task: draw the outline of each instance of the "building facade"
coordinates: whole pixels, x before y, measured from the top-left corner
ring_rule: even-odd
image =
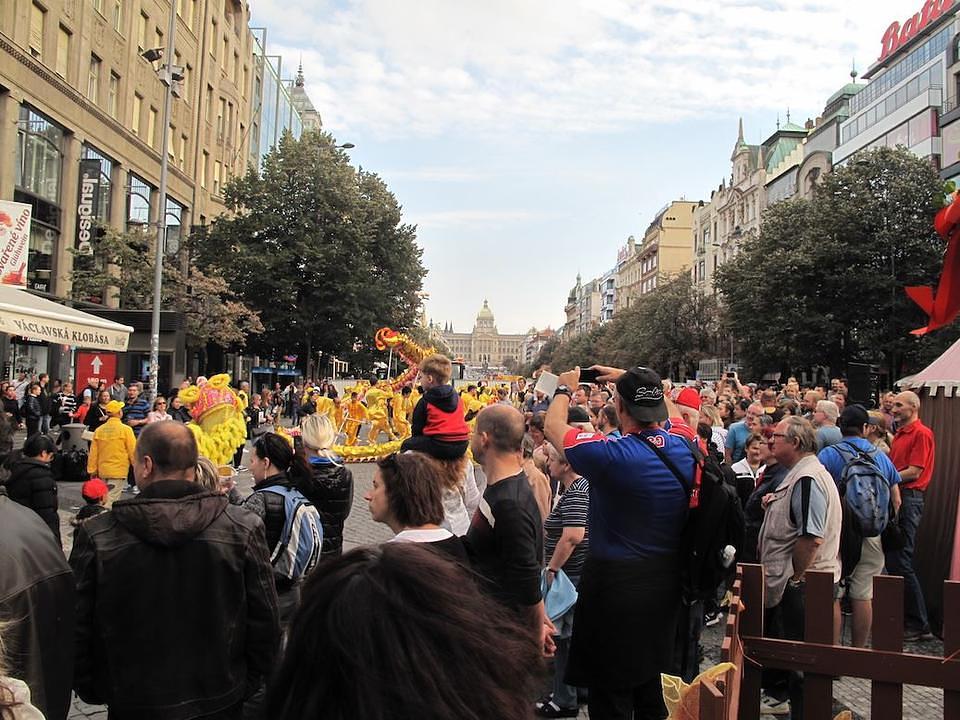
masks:
[[[12,161],[0,164],[0,199],[28,203],[33,213],[27,270],[29,291],[59,299],[70,299],[74,252],[82,249],[79,225],[81,178],[97,178],[97,198],[91,213],[95,223],[118,231],[141,230],[152,240],[162,216],[166,226],[166,247],[173,252],[191,227],[202,226],[224,211],[222,192],[229,177],[245,171],[250,154],[255,41],[249,27],[249,3],[236,0],[64,0],[11,0],[0,4],[0,155]],[[7,377],[17,370],[48,373],[63,378],[71,376],[70,350],[3,336],[0,341]],[[175,13],[173,100],[169,125],[162,128],[165,90],[157,71],[165,61],[145,59],[144,52],[169,49],[168,27],[171,13]],[[144,356],[149,355],[149,339],[138,333],[131,337],[126,375],[139,376]],[[161,363],[175,375],[184,369],[174,344],[161,345]],[[166,198],[159,197],[161,153],[166,140],[169,168]]]
[[[693,246],[694,254],[692,266],[694,284],[703,291],[713,291],[713,274],[719,266],[736,255],[744,238],[758,232],[762,210],[765,205],[765,169],[763,163],[761,146],[746,144],[744,137],[743,124],[741,119],[737,139],[731,157],[732,170],[729,180],[725,179],[711,195],[710,200],[702,205],[698,203],[693,213]]]
[[[611,320],[616,312],[616,290],[617,268],[615,267],[602,275],[598,281],[598,288],[601,294],[601,301],[599,322],[602,325]]]
[[[670,202],[657,213],[646,229],[642,243],[639,247],[629,241],[627,256],[617,273],[616,290],[616,305],[618,309],[627,308],[637,298],[652,291],[667,277],[689,271],[692,263],[693,233],[693,212],[698,203],[690,201],[679,200]]]
[[[914,16],[901,23],[894,21],[881,39],[881,56],[863,75],[870,82],[849,100],[849,118],[840,126],[840,143],[833,153],[833,163],[838,164],[846,162],[857,152],[883,146],[905,146],[920,157],[929,158],[938,168],[951,162],[941,163],[942,150],[938,116],[947,98],[947,68],[955,66],[957,58],[957,40],[956,15],[959,7],[949,0],[925,3]]]
[[[303,121],[298,109],[298,102],[301,107],[305,106],[303,93],[296,100],[292,91],[296,84],[283,79],[283,60],[282,56],[267,54],[267,28],[251,29],[253,70],[249,152],[251,165],[258,168],[263,159],[280,140],[285,132],[289,131],[295,138],[299,138],[303,130]],[[297,76],[302,80],[302,69]]]
[[[502,368],[510,361],[517,364],[523,361],[522,348],[527,336],[523,334],[513,335],[500,334],[496,326],[494,316],[485,299],[483,305],[477,316],[472,332],[468,333],[458,333],[454,331],[453,326],[448,324],[445,328],[442,337],[455,358],[472,367],[487,368]]]
[[[570,290],[565,307],[566,320],[563,330],[563,339],[567,340],[592,330],[600,325],[602,299],[598,279],[593,279],[584,283],[580,274],[578,273],[575,286]]]
[[[548,342],[556,337],[556,332],[549,328],[539,331],[535,328],[531,328],[528,332],[521,346],[521,360],[524,365],[530,365],[535,361],[542,349]]]

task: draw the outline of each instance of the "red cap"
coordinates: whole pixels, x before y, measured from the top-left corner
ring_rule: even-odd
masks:
[[[701,401],[698,391],[692,387],[687,387],[679,392],[676,400],[676,404],[691,408],[699,411],[701,407]]]
[[[107,496],[109,491],[108,487],[104,481],[98,478],[94,478],[83,483],[81,489],[81,493],[84,498],[90,500],[99,500]]]

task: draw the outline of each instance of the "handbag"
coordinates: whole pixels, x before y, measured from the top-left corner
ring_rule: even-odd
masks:
[[[546,613],[552,622],[555,622],[570,610],[576,603],[578,596],[578,591],[570,579],[562,569],[557,571],[552,582],[548,587],[547,578],[547,570],[543,569],[541,577],[541,594],[543,598]]]
[[[881,534],[881,544],[884,552],[896,552],[901,550],[906,546],[906,540],[903,530],[900,526],[900,519],[899,514],[894,514],[893,508],[891,503],[889,518],[887,524]]]

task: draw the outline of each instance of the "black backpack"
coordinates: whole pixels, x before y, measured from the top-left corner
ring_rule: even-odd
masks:
[[[684,438],[701,472],[701,483],[697,508],[689,509],[681,540],[681,577],[684,600],[689,603],[715,598],[717,588],[733,570],[735,558],[724,558],[724,548],[732,545],[738,558],[743,548],[745,529],[743,509],[736,492],[725,480],[724,472],[715,458],[703,454],[698,446]],[[688,497],[693,493],[693,479],[685,477],[661,449],[650,443],[655,452],[684,488]]]

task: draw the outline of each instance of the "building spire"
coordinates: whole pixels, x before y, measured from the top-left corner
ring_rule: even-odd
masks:
[[[744,135],[743,120],[741,116],[739,119],[738,143],[744,143]]]
[[[855,83],[858,76],[858,72],[856,68],[856,63],[854,58],[852,64],[852,68],[850,74],[853,83]]]
[[[301,55],[296,78],[295,82],[295,86],[301,88],[305,86],[302,62],[302,55]]]

